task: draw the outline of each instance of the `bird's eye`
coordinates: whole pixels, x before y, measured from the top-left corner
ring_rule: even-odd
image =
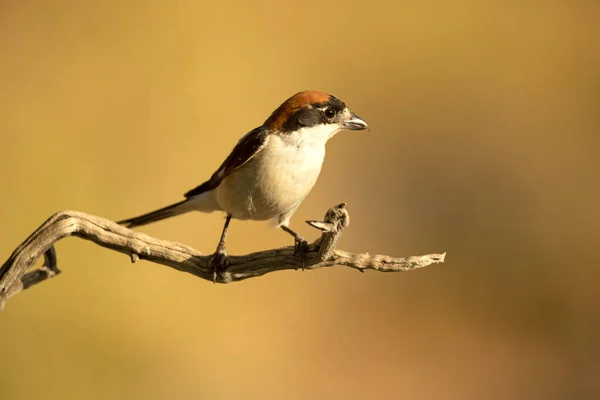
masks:
[[[336,111],[332,108],[326,108],[325,111],[325,115],[328,119],[332,119],[336,114]]]

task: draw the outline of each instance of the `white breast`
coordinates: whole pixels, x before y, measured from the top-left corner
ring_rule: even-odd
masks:
[[[275,218],[278,224],[286,224],[293,213],[314,186],[320,172],[324,159],[326,141],[337,132],[326,124],[303,131],[270,135],[264,148],[251,160],[225,178],[216,190],[217,200],[222,209],[239,219],[265,220]]]

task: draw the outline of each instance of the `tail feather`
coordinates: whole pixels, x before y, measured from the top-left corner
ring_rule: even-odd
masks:
[[[182,201],[136,217],[120,221],[118,223],[127,227],[130,228],[147,224],[171,217],[186,213],[191,211],[210,212],[221,210],[216,198],[215,192],[211,190],[189,197]]]
[[[190,200],[187,199],[182,201],[162,208],[139,216],[116,222],[129,228],[131,228],[151,223],[188,212],[193,210]]]

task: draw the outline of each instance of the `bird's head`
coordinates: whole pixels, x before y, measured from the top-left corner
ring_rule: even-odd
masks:
[[[369,128],[366,122],[350,111],[344,102],[328,94],[314,91],[303,91],[292,96],[279,106],[262,125],[272,131],[281,133],[302,132],[302,135],[315,135],[324,136],[327,140],[342,130],[364,130]]]

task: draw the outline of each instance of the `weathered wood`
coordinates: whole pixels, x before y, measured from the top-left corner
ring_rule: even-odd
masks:
[[[63,211],[53,215],[24,241],[12,254],[0,269],[0,311],[8,299],[21,291],[60,273],[53,246],[58,240],[70,236],[76,236],[93,242],[101,246],[124,253],[131,257],[132,263],[142,259],[165,265],[213,282],[213,267],[209,265],[210,255],[204,255],[190,247],[182,244],[156,239],[142,233],[136,232],[104,218],[76,211]],[[444,262],[445,253],[399,258],[382,255],[355,254],[335,249],[343,230],[349,225],[349,215],[343,203],[328,210],[324,221],[307,221],[310,225],[323,231],[321,236],[311,244],[302,261],[295,257],[293,246],[258,252],[240,256],[230,256],[229,260],[231,264],[227,270],[217,272],[216,283],[227,283],[263,275],[270,272],[297,268],[312,269],[340,265],[351,267],[361,271],[369,269],[385,272],[407,271],[427,266],[431,264]],[[45,262],[43,266],[32,271],[28,271],[40,256],[44,256]]]

